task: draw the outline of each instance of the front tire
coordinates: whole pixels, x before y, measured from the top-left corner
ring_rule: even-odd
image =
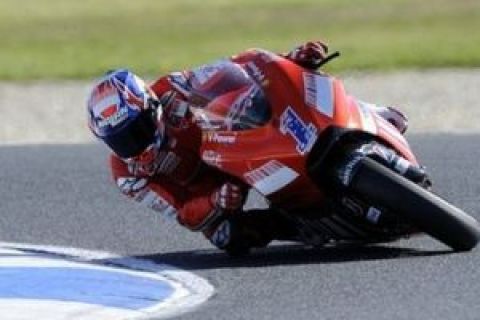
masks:
[[[352,178],[350,186],[354,192],[366,200],[372,205],[383,207],[396,214],[408,223],[447,245],[456,251],[468,251],[475,247],[480,239],[480,224],[472,217],[449,203],[375,161],[369,158],[364,158],[359,165],[358,169]]]

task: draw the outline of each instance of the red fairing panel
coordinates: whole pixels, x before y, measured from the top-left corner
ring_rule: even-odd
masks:
[[[306,77],[305,86],[307,105],[311,106],[315,111],[312,115],[317,125],[321,128],[327,128],[329,125],[363,131],[378,137],[392,147],[404,157],[415,165],[417,161],[404,137],[394,126],[374,112],[374,108],[370,107],[367,103],[358,100],[346,94],[344,87],[341,81],[334,78],[315,74],[308,74]],[[316,93],[316,97],[308,97],[308,93],[312,91]]]
[[[239,178],[272,200],[286,207],[292,207],[300,203],[310,205],[320,202],[323,195],[307,176],[305,164],[306,156],[316,140],[317,131],[310,119],[309,110],[305,109],[303,95],[299,95],[303,79],[302,74],[297,66],[291,62],[278,56],[273,57],[261,52],[250,54],[251,59],[242,67],[255,82],[250,83],[250,89],[240,90],[236,87],[230,92],[217,97],[205,108],[198,110],[197,117],[201,119],[218,120],[224,119],[226,123],[234,123],[231,127],[213,124],[209,129],[204,131],[204,136],[201,152],[202,159],[210,165]],[[298,141],[293,126],[299,123],[312,129],[305,141]],[[235,119],[244,119],[245,127],[235,125]],[[220,110],[219,105],[227,106],[227,111],[210,113],[213,110]],[[269,117],[263,120],[257,116],[266,116],[265,108],[269,108]],[[248,126],[248,119],[254,119],[258,125]],[[268,105],[263,105],[264,98],[259,98],[259,90],[266,98]],[[253,105],[244,102],[253,97]],[[256,112],[248,112],[251,107],[256,108]],[[241,117],[237,118],[238,113]]]

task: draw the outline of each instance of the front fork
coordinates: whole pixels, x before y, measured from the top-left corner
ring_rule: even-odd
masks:
[[[298,233],[298,241],[314,245],[324,244],[330,241],[360,241],[365,242],[388,241],[411,233],[411,228],[405,224],[384,208],[376,207],[369,203],[368,199],[361,199],[350,192],[348,188],[364,158],[372,158],[417,184],[430,185],[429,181],[424,169],[413,164],[390,149],[377,142],[371,141],[359,145],[358,141],[345,146],[344,150],[337,154],[327,162],[334,167],[329,180],[331,183],[332,173],[335,182],[334,187],[328,190],[333,191],[329,204],[324,205],[321,209],[315,208],[310,216],[305,212],[301,214],[291,215],[287,212],[280,211],[284,217]]]
[[[377,142],[370,142],[370,143],[355,147],[341,163],[336,170],[336,176],[342,186],[347,187],[349,186],[362,160],[367,157],[371,158],[411,181],[425,188],[429,189],[432,185],[424,167],[420,167],[415,165],[392,150]]]
[[[370,158],[426,189],[430,189],[432,184],[424,168],[413,164],[389,148],[377,142],[373,141],[348,149],[347,156],[342,159],[334,171],[335,178],[338,186],[340,185],[342,204],[352,212],[356,212],[358,216],[363,216],[364,219],[375,225],[385,227],[390,230],[397,230],[396,234],[406,234],[411,233],[410,227],[405,228],[405,225],[398,220],[395,215],[389,214],[387,210],[377,207],[371,205],[367,199],[358,199],[354,194],[350,194],[349,187],[363,159]]]

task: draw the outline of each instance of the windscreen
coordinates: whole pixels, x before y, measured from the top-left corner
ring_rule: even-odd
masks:
[[[242,66],[229,60],[221,60],[214,63],[202,66],[191,71],[189,75],[188,81],[192,94],[189,99],[192,104],[194,113],[199,124],[203,127],[210,130],[243,130],[252,129],[263,125],[271,118],[271,110],[262,88],[252,79]]]

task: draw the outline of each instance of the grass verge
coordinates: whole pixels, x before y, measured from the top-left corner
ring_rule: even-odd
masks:
[[[50,78],[90,78],[114,67],[127,66],[141,74],[152,76],[173,70],[187,68],[223,56],[228,56],[249,47],[260,47],[283,52],[296,44],[311,39],[326,39],[333,49],[339,49],[344,57],[329,67],[332,71],[413,68],[456,67],[480,67],[480,0],[316,0],[202,0],[153,1],[149,0],[22,0],[1,0],[0,5],[0,80],[15,80]]]

